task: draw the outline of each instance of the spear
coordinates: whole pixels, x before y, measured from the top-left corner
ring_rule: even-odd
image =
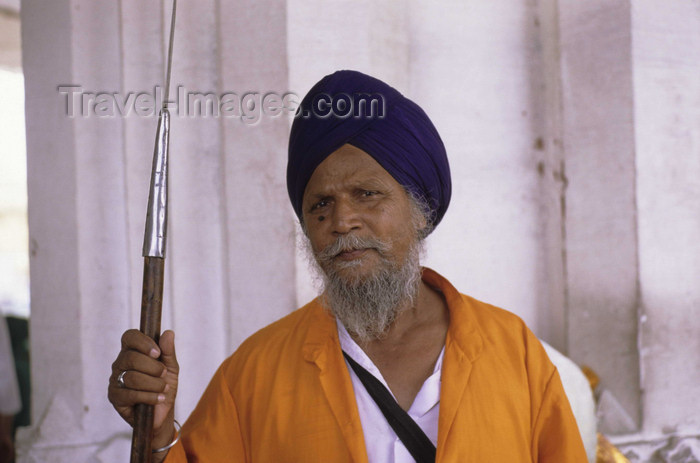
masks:
[[[143,249],[144,264],[140,330],[158,344],[160,333],[167,227],[168,160],[169,144],[170,114],[167,108],[168,102],[177,0],[173,0],[164,95],[158,121],[152,167]],[[153,437],[154,405],[136,404],[134,412],[134,422],[130,463],[150,463],[152,455],[151,442]]]

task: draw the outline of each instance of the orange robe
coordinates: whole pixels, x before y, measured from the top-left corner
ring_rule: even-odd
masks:
[[[316,300],[251,336],[220,367],[182,430],[182,440],[168,452],[166,463],[347,463],[368,463],[363,434],[350,377],[342,356],[334,318]],[[586,463],[586,456],[577,426],[556,370],[537,339],[517,316],[459,293],[448,281],[430,269],[424,269],[423,281],[443,293],[449,309],[450,319],[442,370],[437,450],[437,463],[509,463],[528,462],[551,463]]]

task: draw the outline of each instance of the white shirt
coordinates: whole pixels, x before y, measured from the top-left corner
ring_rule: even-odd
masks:
[[[415,463],[415,461],[389,424],[379,408],[346,360],[346,365],[350,374],[361,421],[369,463]],[[438,420],[440,395],[441,369],[444,352],[443,347],[431,376],[426,379],[408,411],[409,416],[417,423],[434,445],[437,445]],[[380,372],[367,355],[351,337],[344,326],[338,320],[337,324],[340,344],[343,351],[375,377],[391,392]]]

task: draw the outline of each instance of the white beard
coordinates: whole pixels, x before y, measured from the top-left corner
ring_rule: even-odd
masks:
[[[410,246],[405,262],[394,262],[387,257],[387,253],[391,248],[389,244],[373,238],[362,238],[352,235],[339,236],[336,242],[321,251],[314,253],[307,238],[305,247],[317,272],[322,279],[324,290],[322,297],[323,303],[358,341],[365,342],[382,338],[396,318],[401,312],[413,306],[416,298],[421,280],[420,256],[423,250],[423,240],[417,239]],[[361,264],[361,259],[348,262],[339,261],[335,258],[342,250],[371,248],[379,254],[380,262],[369,276],[351,278],[342,276],[342,270]]]

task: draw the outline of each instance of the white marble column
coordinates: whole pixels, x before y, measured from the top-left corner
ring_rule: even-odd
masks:
[[[600,430],[612,437],[633,463],[650,461],[669,462],[697,461],[700,456],[700,413],[696,398],[700,391],[698,317],[700,310],[698,243],[700,232],[698,201],[700,165],[700,120],[697,115],[700,107],[700,9],[695,1],[674,1],[662,6],[656,2],[558,1],[560,19],[563,132],[566,173],[566,253],[569,351],[574,361],[591,366],[601,376],[602,388],[610,394],[602,401]]]
[[[575,362],[591,366],[600,376],[604,387],[613,394],[623,407],[628,422],[603,432],[633,432],[641,421],[637,327],[639,300],[635,190],[635,143],[633,69],[629,2],[584,2],[559,0],[563,130],[566,175],[568,182],[565,199],[565,219],[569,354]]]
[[[93,2],[56,1],[52,2],[24,2],[21,10],[26,97],[31,288],[32,428],[21,430],[18,439],[19,461],[30,462],[58,461],[86,461],[124,428],[119,423],[106,417],[105,389],[111,361],[128,313],[128,278],[125,216],[122,120],[114,117],[68,117],[67,94],[59,94],[59,85],[75,84],[94,91],[118,91],[120,87],[119,59],[120,53],[117,4],[99,5]]]
[[[19,462],[113,462],[127,459],[130,432],[106,400],[107,381],[123,330],[138,325],[143,260],[141,256],[145,210],[156,125],[153,99],[160,96],[153,86],[162,86],[170,3],[126,1],[106,4],[84,0],[26,1],[22,6],[23,55],[26,78],[30,237],[31,245],[33,426],[19,431]],[[267,118],[252,127],[238,119],[199,114],[187,94],[220,96],[223,92],[283,92],[287,90],[286,15],[283,2],[256,2],[251,4],[212,2],[180,2],[172,74],[173,99],[171,138],[170,216],[163,327],[175,329],[182,374],[176,413],[184,421],[218,365],[249,334],[295,308],[293,225],[290,209],[283,195],[288,118]],[[61,85],[80,87],[58,92]],[[67,97],[77,104],[67,109]]]
[[[410,4],[410,94],[424,107],[435,123],[446,145],[453,175],[453,199],[445,219],[429,239],[428,263],[450,278],[461,291],[509,310],[521,316],[535,332],[560,350],[565,351],[563,258],[561,252],[561,215],[559,203],[562,189],[561,159],[555,132],[547,120],[557,117],[556,90],[550,86],[557,83],[558,73],[546,72],[557,66],[545,53],[553,47],[556,36],[543,35],[541,27],[549,27],[551,12],[535,3],[506,1],[486,2],[449,1],[436,4],[413,0]]]
[[[661,6],[651,1],[632,2],[634,108],[636,159],[636,201],[637,207],[640,315],[640,356],[643,421],[642,433],[620,439],[635,461],[650,461],[654,458],[683,462],[700,460],[700,276],[700,4],[689,0],[678,0]]]

